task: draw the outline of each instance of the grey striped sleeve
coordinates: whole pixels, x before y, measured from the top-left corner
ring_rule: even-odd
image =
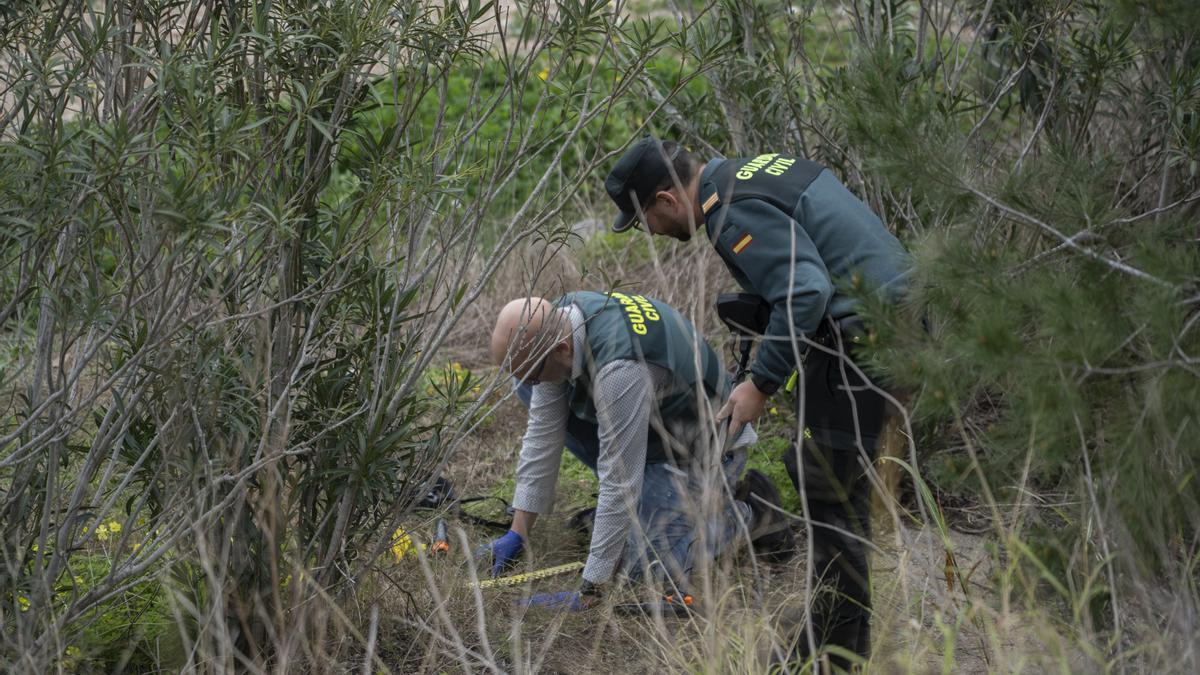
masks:
[[[556,489],[558,474],[566,436],[566,429],[569,413],[569,403],[568,399],[570,388],[567,384],[543,383],[533,386],[526,432],[523,439],[516,474],[516,485],[512,505],[516,509],[541,514],[552,513]]]
[[[600,488],[588,559],[582,577],[593,583],[603,583],[611,578],[622,556],[628,535],[632,528],[640,495],[645,465],[650,416],[655,400],[656,379],[670,378],[668,371],[633,360],[617,360],[608,364],[596,374],[594,400],[596,405],[600,445],[597,470]]]

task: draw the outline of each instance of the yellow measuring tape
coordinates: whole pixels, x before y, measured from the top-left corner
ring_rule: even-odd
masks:
[[[565,573],[583,569],[584,562],[574,562],[531,572],[494,579],[484,580],[473,586],[482,589],[518,585],[530,581],[554,576]]]

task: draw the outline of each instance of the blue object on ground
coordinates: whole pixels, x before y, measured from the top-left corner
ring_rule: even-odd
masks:
[[[529,597],[517,601],[518,606],[571,611],[576,612],[585,609],[580,591],[561,591],[559,592],[535,594]]]

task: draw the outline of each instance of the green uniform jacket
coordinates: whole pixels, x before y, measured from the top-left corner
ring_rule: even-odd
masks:
[[[593,391],[593,379],[607,363],[620,359],[631,359],[659,366],[671,372],[674,381],[669,395],[660,400],[657,411],[663,420],[698,424],[701,419],[697,404],[718,397],[723,400],[729,393],[730,375],[721,369],[717,356],[688,320],[667,304],[641,295],[613,292],[609,294],[583,291],[566,295],[555,301],[557,306],[576,305],[584,314],[586,325],[586,347],[584,372],[572,385],[570,408],[576,417],[593,424],[598,423]],[[664,462],[672,458],[663,439],[651,428],[647,443],[647,463]]]
[[[770,322],[750,372],[754,383],[769,392],[788,379],[800,349],[791,336],[812,335],[826,316],[839,320],[855,314],[855,301],[843,291],[850,286],[866,288],[894,300],[904,294],[910,261],[901,244],[883,225],[879,218],[822,166],[809,160],[773,153],[753,157],[710,161],[700,175],[699,195],[709,239],[738,283],[747,291],[763,297],[772,307]]]

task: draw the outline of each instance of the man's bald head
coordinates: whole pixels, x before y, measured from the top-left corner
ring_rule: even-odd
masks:
[[[493,363],[504,368],[520,379],[537,376],[534,371],[554,346],[560,343],[570,333],[565,313],[549,301],[539,297],[528,297],[510,301],[499,312],[491,341],[491,354]]]

